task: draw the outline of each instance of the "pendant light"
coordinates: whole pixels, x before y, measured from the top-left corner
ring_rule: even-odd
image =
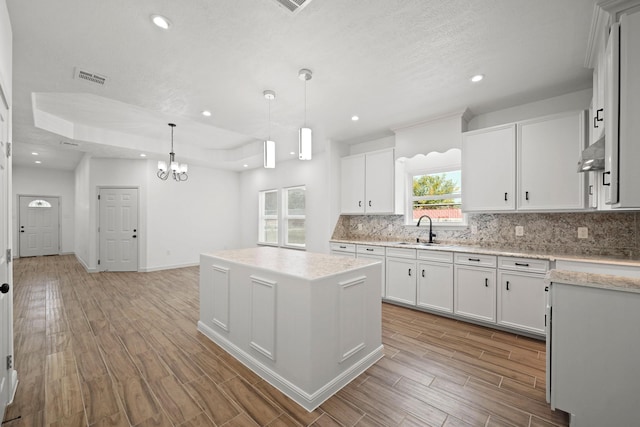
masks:
[[[268,102],[268,138],[264,142],[264,168],[275,168],[275,141],[271,140],[270,127],[270,107],[271,101],[275,99],[275,92],[271,90],[265,90],[263,94],[265,98]]]
[[[298,75],[299,79],[303,80],[305,85],[304,94],[304,121],[303,126],[299,130],[299,160],[312,160],[312,130],[306,126],[307,91],[306,87],[307,83],[306,82],[312,78],[312,71],[308,69],[301,69]]]
[[[174,180],[179,181],[186,181],[188,178],[187,171],[188,173],[188,165],[184,163],[182,164],[175,161],[175,155],[173,145],[173,132],[176,125],[172,123],[167,124],[171,127],[171,151],[169,154],[169,162],[161,161],[158,162],[158,166],[157,177],[163,180],[167,180],[170,175],[172,175]]]

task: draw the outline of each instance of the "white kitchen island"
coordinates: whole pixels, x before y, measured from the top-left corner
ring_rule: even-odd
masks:
[[[381,284],[381,263],[377,261],[350,258],[268,247],[260,247],[200,254],[200,319],[197,329],[267,381],[310,412],[382,357],[380,288]]]

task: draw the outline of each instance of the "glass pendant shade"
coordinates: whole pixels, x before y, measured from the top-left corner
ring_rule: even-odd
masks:
[[[167,170],[167,163],[164,161],[158,161],[158,170],[164,172],[168,171]]]
[[[304,127],[299,129],[299,160],[312,160],[312,129]]]
[[[264,141],[264,168],[275,168],[275,141],[269,140]]]

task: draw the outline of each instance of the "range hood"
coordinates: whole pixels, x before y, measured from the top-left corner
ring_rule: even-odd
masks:
[[[578,172],[588,172],[596,170],[604,170],[605,146],[605,139],[603,136],[584,150],[578,163]]]

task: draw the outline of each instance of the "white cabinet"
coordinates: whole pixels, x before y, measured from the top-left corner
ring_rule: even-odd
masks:
[[[500,325],[542,335],[545,333],[545,290],[544,275],[530,274],[499,270],[498,277],[499,289],[498,293],[497,322]]]
[[[590,111],[590,115],[588,125],[590,132],[590,143],[594,143],[602,137],[604,136],[605,123],[604,119],[605,113],[605,89],[607,77],[607,64],[605,55],[599,55],[593,74],[593,90],[592,103]]]
[[[387,257],[386,262],[387,283],[386,294],[387,299],[405,304],[416,305],[416,262],[411,260],[398,258],[391,258]]]
[[[455,255],[454,278],[454,313],[459,316],[492,323],[496,323],[496,256],[465,253],[461,253]]]
[[[331,242],[330,245],[330,254],[335,255],[344,256],[352,258],[356,258],[356,245],[348,243],[339,243]]]
[[[395,184],[395,162],[393,149],[379,151],[341,158],[341,213],[346,214],[394,214],[395,206],[394,192]]]
[[[467,132],[463,134],[462,149],[462,187],[464,194],[462,205],[463,211],[509,211],[515,209],[516,169],[515,171],[516,154],[515,149],[516,129],[514,124],[510,124],[476,131]]]
[[[585,113],[581,111],[568,113],[521,122],[517,126],[518,210],[577,210],[585,208],[585,186],[586,174],[576,173],[576,163],[585,147],[586,138]]]
[[[417,283],[417,306],[423,308],[440,312],[449,313],[453,313],[453,252],[426,250],[418,250],[417,255],[418,262],[417,265],[418,272]]]
[[[586,175],[576,173],[576,164],[586,143],[585,111],[548,116],[507,125],[463,133],[462,166],[463,210],[469,212],[480,212],[526,210],[548,211],[561,210],[583,210],[586,204]]]
[[[356,258],[371,259],[381,261],[382,266],[381,279],[381,297],[384,298],[386,294],[386,269],[385,248],[381,246],[361,245],[359,243],[356,247]]]

